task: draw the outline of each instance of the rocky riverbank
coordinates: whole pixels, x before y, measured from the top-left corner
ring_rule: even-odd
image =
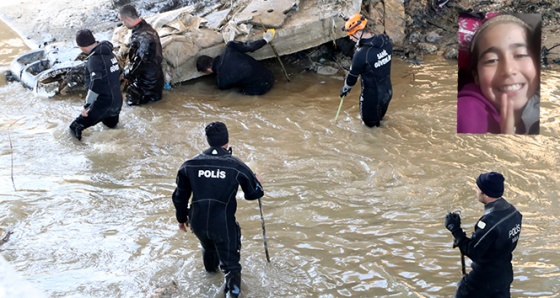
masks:
[[[368,17],[378,31],[386,31],[395,42],[395,53],[406,59],[418,62],[422,61],[423,55],[430,54],[444,55],[447,59],[457,59],[457,19],[460,11],[487,12],[494,11],[540,13],[543,19],[543,33],[542,42],[545,67],[557,68],[560,63],[560,3],[556,0],[545,0],[541,1],[527,0],[518,1],[508,0],[477,1],[471,0],[415,0],[402,2],[402,0],[370,0],[360,1],[318,0],[320,5],[305,9],[307,14],[302,17],[302,9],[309,0],[284,0],[290,9],[282,8],[283,18],[279,23],[266,25],[281,28],[287,24],[284,19],[307,18],[312,15],[326,15],[332,18],[332,28],[339,27],[342,21],[337,18],[338,13],[350,14],[359,10]],[[135,5],[143,17],[192,5],[192,14],[203,19],[219,12],[223,15],[221,21],[213,24],[215,30],[224,35],[227,28],[225,22],[251,23],[242,16],[257,0],[232,1],[228,0],[205,0],[201,1],[177,0],[158,1],[152,0],[103,0],[83,1],[61,0],[7,0],[0,3],[0,17],[15,29],[33,48],[53,43],[63,43],[72,46],[75,32],[79,29],[88,27],[93,30],[98,38],[111,39],[115,28],[119,25],[116,8],[127,3]],[[333,60],[327,66],[343,69],[348,62],[340,61],[343,56],[335,52],[348,53],[343,42],[338,42],[338,47],[331,47],[329,42],[325,42],[326,46],[318,47],[319,40],[308,41],[311,38],[297,38],[303,34],[299,31],[278,40],[280,55],[288,55],[305,50],[312,52],[318,60],[300,59],[301,53],[285,59],[299,63],[307,63],[309,68],[319,69],[317,61]],[[253,27],[257,27],[255,22],[272,22],[274,18],[260,18],[253,20]],[[339,39],[345,35],[334,31],[330,33],[329,39]],[[307,28],[311,34],[315,30],[333,30],[321,28]],[[272,57],[272,52],[257,58],[263,59]],[[185,75],[182,79],[189,79],[194,76]],[[243,34],[238,32],[236,38]]]

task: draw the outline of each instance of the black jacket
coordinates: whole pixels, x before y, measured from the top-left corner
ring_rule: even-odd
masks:
[[[346,78],[346,85],[351,86],[355,85],[359,76],[361,75],[362,85],[362,95],[366,99],[382,97],[380,99],[384,102],[390,101],[392,94],[392,86],[390,77],[392,53],[393,47],[389,38],[386,34],[377,34],[370,38],[360,40],[359,48],[354,54],[350,71]]]
[[[185,162],[179,169],[176,180],[177,186],[172,196],[178,222],[183,223],[188,220],[193,231],[212,231],[222,234],[224,227],[235,224],[235,214],[237,206],[236,194],[240,185],[247,200],[256,200],[264,195],[263,188],[252,171],[242,161],[235,157],[228,151],[220,147],[211,147],[195,157]],[[188,203],[192,193],[192,198],[189,216]]]
[[[108,110],[108,114],[113,116],[118,115],[122,107],[123,100],[120,88],[120,69],[117,59],[113,53],[113,45],[108,41],[102,41],[92,49],[87,59],[87,64],[85,76],[86,88],[98,94],[97,98],[89,107],[90,110]]]
[[[139,24],[132,29],[131,39],[129,54],[129,64],[125,73],[125,77],[143,91],[143,94],[153,101],[157,101],[161,98],[164,82],[164,77],[161,64],[163,60],[162,47],[158,33],[143,19]]]
[[[474,286],[492,286],[498,288],[502,288],[510,285],[513,280],[513,271],[511,263],[513,250],[516,248],[521,231],[522,215],[515,207],[502,198],[492,203],[486,204],[484,214],[477,222],[471,238],[467,238],[459,244],[460,251],[470,258],[473,262],[471,266],[473,270],[466,276],[468,283]]]
[[[266,93],[273,87],[274,81],[274,77],[273,73],[252,57],[246,54],[246,52],[252,52],[260,48],[266,44],[266,40],[262,39],[256,41],[244,43],[236,41],[231,41],[226,45],[226,49],[224,53],[214,59],[212,69],[216,76],[216,82],[219,89],[223,90],[235,87],[239,87],[242,93],[249,95],[260,95]]]

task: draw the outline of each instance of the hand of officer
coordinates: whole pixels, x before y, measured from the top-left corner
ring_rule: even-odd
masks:
[[[123,74],[123,79],[125,80],[126,84],[128,84],[130,80],[131,81],[132,81],[132,77],[130,73],[130,67],[125,67],[122,76]]]
[[[450,212],[446,215],[445,225],[447,229],[451,232],[454,238],[453,248],[460,246],[463,243],[468,240],[465,233],[461,227],[461,219],[459,214]]]
[[[275,34],[275,29],[269,29],[263,34],[263,38],[268,44],[274,38]]]
[[[344,97],[351,91],[352,87],[346,85],[341,89],[340,93],[340,97]]]
[[[187,232],[188,222],[184,222],[186,223],[181,223],[177,224],[179,225],[179,229],[182,231]]]
[[[453,232],[456,230],[461,228],[461,219],[459,214],[458,213],[454,213],[450,212],[446,215],[445,224],[446,228],[450,231]]]

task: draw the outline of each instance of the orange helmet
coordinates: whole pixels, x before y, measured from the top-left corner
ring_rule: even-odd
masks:
[[[349,18],[346,22],[343,29],[348,35],[353,35],[356,31],[361,30],[362,30],[366,27],[367,21],[367,20],[363,15],[359,14],[355,14]]]

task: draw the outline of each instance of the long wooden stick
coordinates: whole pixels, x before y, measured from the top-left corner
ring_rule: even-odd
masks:
[[[287,72],[282,61],[277,52],[273,44],[272,45],[272,41],[270,41],[269,44],[271,47],[282,68],[284,74],[288,82],[292,82],[291,81]]]
[[[280,64],[282,68],[284,74],[288,82],[292,82],[291,81],[288,74],[280,57],[271,41],[267,44],[269,44],[272,50]],[[264,32],[266,32],[267,31],[261,19],[260,24],[262,27]]]
[[[262,203],[260,198],[258,198],[259,207],[260,211],[261,218],[261,222],[263,234],[263,238],[265,253],[267,261],[270,262],[270,259],[268,250],[266,234],[264,217],[263,212]]]
[[[8,133],[10,149],[11,159],[11,178],[12,184],[14,191],[17,191],[15,184],[14,177],[14,165],[13,148],[10,131],[11,126],[16,123],[20,120],[24,118],[25,117],[22,117],[12,123],[8,126]]]
[[[8,129],[9,145],[10,145],[11,161],[11,178],[12,184],[14,191],[17,191],[14,180],[14,168],[13,163],[14,165],[13,150],[12,142],[10,132]]]

